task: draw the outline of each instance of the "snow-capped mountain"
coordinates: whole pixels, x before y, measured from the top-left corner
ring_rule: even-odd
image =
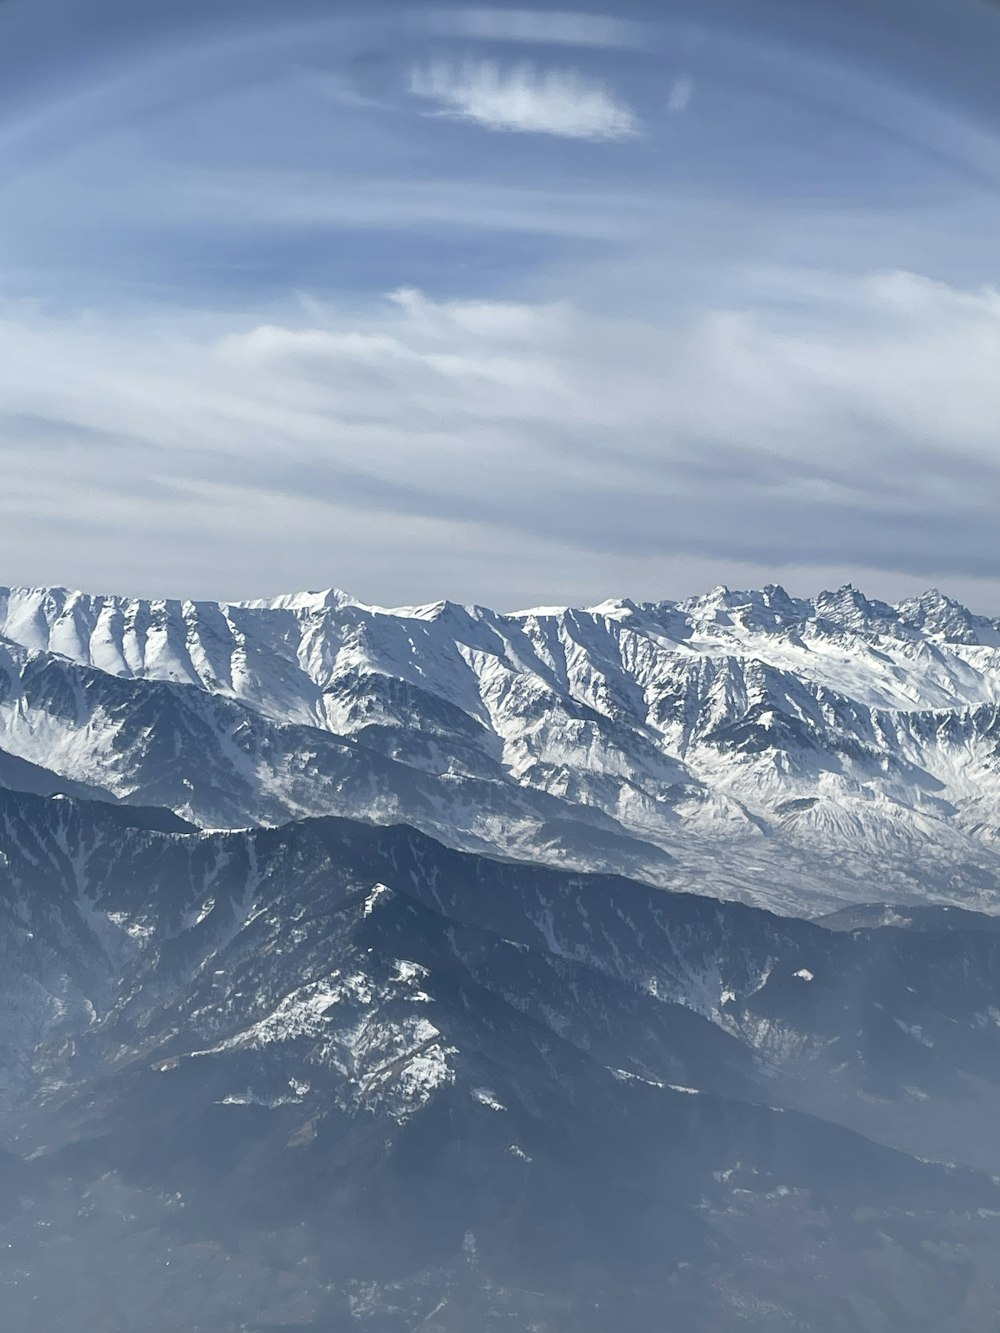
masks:
[[[775,587],[744,593],[723,589],[679,603],[610,602],[585,610],[542,608],[511,614],[444,603],[395,610],[368,606],[336,591],[239,604],[137,600],[48,589],[0,590],[0,781],[23,785],[10,771],[19,762],[44,771],[32,784],[170,808],[201,825],[227,827],[329,813],[414,824],[456,846],[583,868],[623,871],[666,886],[757,902],[794,915],[879,899],[952,903],[989,911],[1000,908],[1000,626],[934,591],[892,607],[848,587],[806,601]]]
[[[49,590],[0,593],[0,1289],[11,1328],[49,1332],[258,1333],[279,1328],[390,1333],[659,1333],[661,1328],[992,1333],[998,1300],[1000,1053],[1000,631],[937,593],[890,608],[849,588],[805,602],[771,588],[671,603],[498,613],[475,607],[373,608],[334,592],[245,604],[147,603]]]
[[[153,812],[89,801],[0,791],[0,1005],[5,1083],[0,1118],[0,1270],[6,1327],[68,1333],[91,1327],[159,1333],[263,1333],[263,1329],[449,1333],[593,1333],[715,1329],[985,1333],[995,1326],[1000,1163],[994,1127],[1000,1110],[999,937],[993,918],[936,909],[870,928],[799,921],[740,904],[452,851],[415,830],[324,818],[253,830],[205,833]]]

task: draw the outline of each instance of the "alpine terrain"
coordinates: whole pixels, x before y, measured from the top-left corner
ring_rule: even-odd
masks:
[[[1000,1271],[1000,627],[936,592],[890,607],[848,587],[804,601],[774,587],[671,602],[501,613],[445,603],[386,611],[333,591],[238,604],[134,600],[49,589],[0,590],[0,1310],[14,1333],[258,1333],[275,1329],[343,1333],[781,1333],[996,1333]]]
[[[366,606],[337,591],[242,604],[134,600],[49,589],[0,592],[0,782],[41,792],[54,790],[168,808],[202,827],[232,827],[334,813],[385,823],[406,822],[456,847],[583,869],[623,871],[654,884],[811,915],[871,899],[873,884],[894,901],[994,909],[1000,847],[1000,627],[934,591],[892,608],[849,587],[804,602],[770,586],[761,592],[716,591],[681,603],[610,602],[588,610],[541,608],[510,615],[447,603],[393,610]]]

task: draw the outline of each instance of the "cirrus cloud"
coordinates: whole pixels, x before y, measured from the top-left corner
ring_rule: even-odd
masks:
[[[514,43],[533,43],[616,49],[634,49],[643,47],[649,31],[648,25],[637,20],[571,11],[547,11],[528,9],[502,9],[481,7],[450,10],[431,10],[422,20],[433,31],[480,40]]]

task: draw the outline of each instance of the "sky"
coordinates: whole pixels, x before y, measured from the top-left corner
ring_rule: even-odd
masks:
[[[163,596],[245,598],[334,585],[386,606],[448,598],[498,607],[682,597],[713,587],[779,583],[802,595],[847,581],[890,600],[936,585],[986,613],[1000,611],[1000,8],[984,0],[678,0],[573,9],[260,0],[0,0],[0,582]]]

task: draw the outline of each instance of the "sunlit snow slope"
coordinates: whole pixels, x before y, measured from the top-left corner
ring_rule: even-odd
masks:
[[[546,608],[508,614],[445,603],[398,609],[372,608],[334,590],[241,604],[138,600],[49,589],[0,589],[0,750],[0,782],[17,759],[116,799],[168,806],[200,824],[234,826],[325,813],[412,823],[460,847],[638,875],[666,886],[752,901],[786,912],[818,913],[852,901],[945,901],[1000,912],[1000,626],[934,591],[894,607],[867,599],[851,586],[806,601],[771,586],[759,592],[715,591],[681,603],[610,602],[585,610]]]

